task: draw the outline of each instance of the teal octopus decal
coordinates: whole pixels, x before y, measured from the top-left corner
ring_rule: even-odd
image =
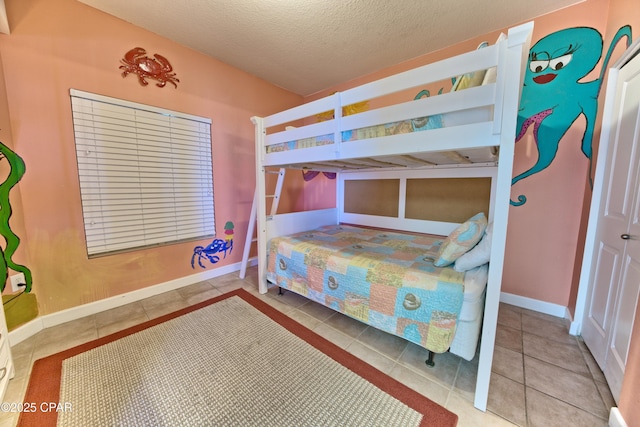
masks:
[[[8,268],[24,274],[26,282],[25,292],[30,292],[32,287],[32,276],[30,270],[26,267],[15,263],[12,258],[20,243],[20,239],[11,229],[9,222],[12,212],[9,197],[10,190],[20,181],[26,170],[25,163],[21,157],[0,142],[0,161],[7,159],[10,166],[10,171],[6,180],[0,184],[0,234],[4,237],[6,244],[4,250],[0,247],[0,291],[4,291],[5,286],[8,276]]]
[[[529,127],[533,124],[533,136],[537,146],[538,158],[535,164],[528,170],[512,178],[512,186],[519,181],[543,170],[551,164],[557,154],[559,142],[575,121],[582,115],[586,120],[586,128],[582,138],[581,150],[588,159],[590,171],[592,160],[592,142],[598,105],[598,98],[604,75],[614,48],[624,37],[628,48],[632,40],[631,27],[627,25],[620,28],[616,33],[608,49],[598,79],[586,82],[582,81],[596,66],[602,56],[603,48],[603,39],[598,31],[589,27],[572,27],[552,33],[539,40],[530,50],[518,116],[516,142],[521,139]],[[520,206],[526,203],[527,197],[519,194],[518,201],[510,201],[513,206]]]

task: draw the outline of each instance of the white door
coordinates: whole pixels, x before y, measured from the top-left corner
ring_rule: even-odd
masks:
[[[597,217],[590,216],[590,228],[593,220],[597,221],[594,243],[589,257],[586,252],[584,262],[591,262],[589,285],[582,328],[583,339],[604,372],[615,399],[619,398],[640,289],[640,227],[639,217],[640,209],[639,175],[640,169],[638,140],[640,135],[640,55],[620,70],[610,70],[618,73],[615,87],[609,87],[607,101],[613,103],[605,106],[605,118],[595,180],[600,182],[602,193],[598,198],[599,202]],[[615,90],[615,96],[611,102],[609,92]]]

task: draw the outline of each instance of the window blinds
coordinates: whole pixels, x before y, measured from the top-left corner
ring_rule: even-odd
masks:
[[[92,256],[211,236],[215,236],[213,178],[211,144],[211,120],[71,89],[71,95],[75,140],[88,256]]]

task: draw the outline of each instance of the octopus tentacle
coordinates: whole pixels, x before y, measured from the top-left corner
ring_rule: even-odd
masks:
[[[553,113],[553,109],[547,109],[536,114],[526,119],[523,124],[517,136],[516,141],[519,141],[524,135],[529,127],[533,124],[533,135],[537,145],[539,142],[538,136],[541,124],[544,119]],[[552,157],[547,161],[540,158],[542,155],[538,146],[539,158],[537,163],[529,170],[513,178],[511,184],[512,186],[519,181],[529,176],[534,174],[547,167],[551,162],[555,156],[555,150]],[[526,203],[527,199],[524,195],[517,196],[518,202],[510,201],[511,206],[520,206]]]

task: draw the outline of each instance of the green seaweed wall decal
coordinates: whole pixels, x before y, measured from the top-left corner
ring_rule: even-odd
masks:
[[[6,244],[4,250],[0,247],[0,287],[0,291],[4,291],[8,274],[8,267],[15,271],[24,273],[26,283],[25,292],[30,292],[32,285],[32,275],[30,270],[26,267],[15,263],[12,258],[20,243],[20,239],[11,229],[9,222],[12,212],[9,197],[10,190],[20,181],[26,170],[24,160],[0,141],[0,161],[6,159],[9,163],[10,167],[10,171],[6,180],[0,184],[0,234],[4,237]]]

